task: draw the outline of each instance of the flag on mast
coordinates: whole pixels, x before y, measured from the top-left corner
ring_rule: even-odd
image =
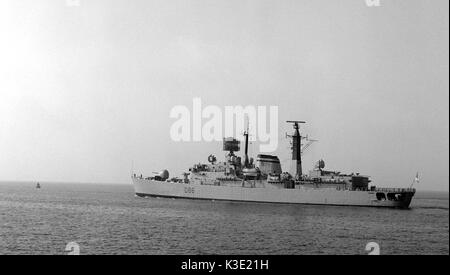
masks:
[[[410,188],[412,188],[414,184],[418,184],[420,182],[419,173],[420,172],[417,172],[415,177],[412,183]]]

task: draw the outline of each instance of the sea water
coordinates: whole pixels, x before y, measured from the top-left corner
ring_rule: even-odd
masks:
[[[132,184],[95,184],[41,183],[42,189],[36,189],[36,182],[0,182],[0,254],[68,254],[68,243],[77,245],[81,254],[292,254],[367,254],[366,246],[370,241],[379,244],[381,254],[449,254],[449,193],[418,192],[414,198],[410,210],[356,207],[289,205],[172,199],[144,198],[135,197]]]

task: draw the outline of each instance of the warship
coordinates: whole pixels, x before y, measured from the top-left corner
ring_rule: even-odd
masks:
[[[157,197],[191,199],[264,203],[299,204],[373,207],[382,207],[408,209],[416,192],[415,188],[381,188],[371,185],[370,177],[356,173],[346,174],[339,172],[325,170],[325,164],[323,160],[318,161],[313,170],[306,174],[302,170],[302,152],[309,143],[302,147],[302,140],[308,139],[300,134],[300,125],[306,123],[302,121],[286,121],[293,125],[294,133],[286,136],[291,139],[292,156],[289,171],[283,171],[278,156],[262,154],[257,155],[256,162],[248,156],[249,136],[248,126],[244,133],[245,143],[243,159],[235,154],[240,151],[241,141],[234,138],[223,138],[223,149],[226,153],[225,160],[220,163],[214,155],[208,156],[208,163],[201,163],[193,165],[182,177],[170,177],[167,169],[148,177],[132,172],[132,180],[136,196],[143,197]]]

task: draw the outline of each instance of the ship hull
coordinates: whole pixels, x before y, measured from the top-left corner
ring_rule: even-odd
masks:
[[[377,191],[354,191],[319,188],[276,189],[272,188],[247,188],[239,186],[220,186],[196,184],[189,184],[158,181],[133,177],[132,179],[136,195],[142,197],[161,197],[206,200],[213,200],[243,202],[266,203],[293,204],[327,205],[346,206],[376,207],[399,208],[409,208],[414,192],[401,192],[401,200],[391,200],[385,199],[381,200],[377,198]]]

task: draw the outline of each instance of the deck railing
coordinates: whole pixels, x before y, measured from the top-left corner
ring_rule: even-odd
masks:
[[[410,192],[415,193],[416,191],[416,189],[412,188],[376,188],[375,191],[378,192],[396,193],[406,193]]]

